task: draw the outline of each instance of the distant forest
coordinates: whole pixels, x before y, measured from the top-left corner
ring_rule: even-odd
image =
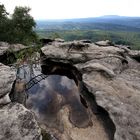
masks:
[[[117,44],[129,45],[130,46],[134,49],[140,49],[140,18],[138,17],[130,17],[112,16],[105,16],[96,18],[74,19],[65,20],[41,21],[36,21],[37,24],[36,31],[40,38],[62,38],[66,40],[66,41],[75,40],[85,39],[89,39],[94,42],[96,41],[109,39],[110,40]]]

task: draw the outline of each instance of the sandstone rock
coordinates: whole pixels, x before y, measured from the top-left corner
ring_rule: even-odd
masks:
[[[16,57],[14,53],[17,52],[21,51],[19,50],[27,49],[28,47],[21,44],[9,44],[4,42],[0,42],[0,62],[4,64],[10,64],[15,62],[16,61]]]
[[[13,88],[16,77],[16,70],[8,66],[6,66],[0,63],[0,74],[1,72],[0,79],[0,125],[0,140],[41,140],[41,131],[34,117],[34,114],[33,114],[22,105],[17,103],[11,103],[11,98],[9,97],[12,90],[13,93]],[[20,89],[17,92],[22,90],[21,87],[17,87]]]
[[[62,140],[80,140],[78,139],[83,140],[95,140],[93,139],[100,140],[108,140],[108,136],[106,134],[104,130],[101,126],[100,122],[98,120],[95,116],[92,118],[93,126],[89,126],[85,128],[79,128],[71,124],[71,122],[69,120],[69,109],[66,107],[64,107],[64,108],[60,110],[59,114],[61,117],[60,119],[64,126],[64,131],[62,135],[61,135],[59,139]]]
[[[11,50],[15,52],[23,49],[28,48],[28,47],[21,44],[11,44],[4,42],[0,42],[0,55],[2,55],[7,51],[11,51]]]
[[[130,46],[126,45],[116,45],[116,44],[113,46],[118,47],[127,51],[128,53],[131,48]]]
[[[16,70],[14,69],[4,65],[0,63],[0,74],[1,72],[0,79],[0,90],[1,88],[0,93],[0,105],[9,103],[10,102],[9,95],[12,89],[12,87],[16,78]]]
[[[4,97],[0,98],[0,105],[4,105],[10,103],[11,101],[10,97],[8,96],[10,95],[5,95]]]
[[[0,42],[0,56],[4,54],[9,48],[10,45],[9,44],[4,42]]]
[[[100,72],[105,74],[109,77],[111,78],[115,76],[115,74],[112,69],[111,71],[111,68],[108,68],[99,63],[91,63],[91,60],[90,63],[87,64],[87,63],[84,64],[80,70],[83,72],[90,72],[95,71]]]
[[[60,42],[64,42],[64,40],[60,38],[55,38],[55,40],[53,41]]]
[[[86,47],[82,47],[82,49],[78,49],[75,47],[71,47],[75,42],[55,43],[51,45],[45,46],[41,49],[44,55],[46,60],[41,62],[44,66],[48,59],[49,63],[54,61],[59,63],[68,63],[76,68],[82,75],[82,80],[89,92],[95,95],[97,104],[108,112],[110,117],[115,125],[115,129],[114,140],[140,140],[140,110],[139,112],[140,105],[140,62],[133,59],[135,55],[139,59],[139,51],[133,51],[128,49],[127,51],[123,48],[116,47],[114,46],[110,46],[110,43],[107,41],[103,42],[98,42],[86,45],[88,44],[81,42],[79,43]],[[72,140],[77,133],[82,137],[84,137],[80,133],[75,131],[75,135],[73,131],[68,132],[73,134]],[[74,72],[76,78],[78,73]],[[90,140],[94,140],[92,139],[88,138]],[[101,114],[104,116],[104,113]]]
[[[103,41],[101,41],[95,42],[96,45],[103,46],[113,46],[114,45],[111,41],[107,40]]]
[[[23,104],[25,107],[26,105],[27,93],[25,92],[26,86],[25,88],[26,81],[25,80],[21,80],[17,78],[15,83],[14,86],[13,92],[10,94],[10,98],[12,102],[17,102]]]
[[[133,58],[137,61],[140,62],[140,51],[137,51],[133,50],[128,52],[129,56]]]
[[[21,44],[11,44],[9,49],[15,52],[17,51],[21,51],[20,50],[28,48],[29,47]]]
[[[0,125],[1,123],[0,132],[0,140],[40,140],[42,139],[41,135],[41,131],[35,119],[33,114],[31,112],[21,105],[17,103],[16,104],[10,103],[10,104],[5,106],[1,108],[0,109]]]

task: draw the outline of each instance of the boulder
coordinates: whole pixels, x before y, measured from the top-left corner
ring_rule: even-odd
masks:
[[[0,63],[0,74],[1,72],[0,79],[0,90],[1,88],[0,93],[0,105],[6,104],[10,102],[11,101],[9,97],[9,95],[12,89],[14,82],[16,78],[16,70],[10,67],[3,65],[5,64]]]
[[[7,105],[0,108],[0,125],[1,123],[0,132],[0,140],[40,140],[42,139],[41,135],[41,131],[38,125],[36,120],[35,119],[34,114],[32,113],[23,106],[20,104],[16,103],[16,104],[11,103]]]
[[[8,50],[10,45],[9,44],[4,42],[0,42],[0,56],[1,56]]]
[[[44,59],[42,61],[42,65],[45,65],[48,61],[50,65],[51,61],[57,63],[61,63],[59,70],[60,72],[60,67],[64,67],[66,63],[73,66],[77,71],[72,70],[76,78],[78,78],[79,72],[82,76],[81,79],[76,79],[81,83],[82,81],[87,90],[84,94],[88,94],[88,92],[95,96],[98,107],[96,113],[100,112],[100,109],[105,110],[101,115],[104,119],[105,112],[106,110],[111,120],[115,126],[115,132],[112,139],[116,140],[140,140],[140,110],[139,112],[140,104],[140,63],[134,58],[139,58],[139,51],[135,51],[127,49],[127,52],[124,48],[112,46],[108,41],[104,41],[93,43],[88,44],[81,41],[79,41],[80,46],[83,46],[79,49],[75,44],[75,42],[68,42],[60,43],[56,42],[51,45],[47,45],[41,48]],[[75,136],[77,132],[69,131],[69,133],[73,133],[73,136]],[[83,137],[82,134],[78,133],[80,140],[80,136]],[[111,129],[110,125],[107,126]],[[104,121],[107,123],[107,120]],[[82,88],[81,86],[78,87]]]
[[[36,121],[33,113],[32,113],[28,110],[21,104],[11,102],[11,95],[14,90],[15,86],[16,75],[16,71],[15,69],[0,63],[0,74],[1,72],[0,79],[0,125],[0,140],[41,140],[41,131]],[[20,87],[18,87],[19,89],[17,92],[19,91],[20,93]]]
[[[8,64],[14,63],[16,60],[15,52],[17,52],[17,53],[22,50],[30,48],[27,46],[25,46],[21,44],[9,44],[4,42],[0,42],[0,62],[7,65]]]
[[[128,52],[129,56],[139,62],[140,62],[140,51],[137,51],[133,50]]]
[[[11,44],[9,50],[11,50],[15,52],[28,48],[29,47],[21,44]]]
[[[0,42],[0,55],[2,55],[6,52],[9,51],[14,51],[14,52],[24,49],[28,48],[28,47],[21,44],[11,44],[4,42]]]
[[[101,41],[95,42],[96,45],[101,46],[114,46],[114,44],[110,41],[108,40],[104,40],[106,41]]]

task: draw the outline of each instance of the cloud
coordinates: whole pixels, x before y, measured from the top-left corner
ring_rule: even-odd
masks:
[[[61,86],[65,87],[70,90],[71,89],[76,88],[76,85],[74,81],[70,79],[69,79],[65,76],[63,76],[61,80]]]

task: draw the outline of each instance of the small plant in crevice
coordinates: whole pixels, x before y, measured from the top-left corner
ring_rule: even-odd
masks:
[[[17,63],[19,64],[26,61],[26,60],[30,60],[34,61],[33,55],[34,57],[37,52],[38,52],[39,55],[40,53],[40,48],[43,47],[39,44],[37,44],[33,46],[29,46],[29,47],[18,51],[14,51],[12,48],[8,50],[5,54],[5,58],[3,63],[6,64],[12,64]]]

